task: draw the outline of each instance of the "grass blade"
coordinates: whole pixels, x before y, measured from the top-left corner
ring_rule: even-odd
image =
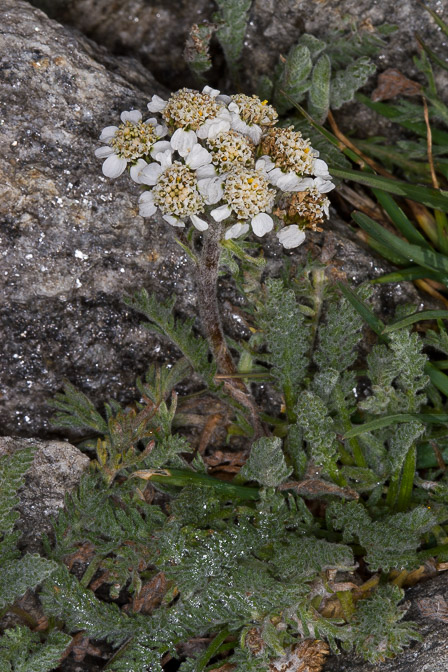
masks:
[[[378,278],[371,280],[371,284],[379,284],[394,283],[406,281],[412,281],[418,279],[432,279],[448,285],[448,277],[443,276],[439,273],[419,266],[414,266],[386,274]]]
[[[425,366],[425,373],[429,376],[431,381],[434,386],[446,396],[448,397],[448,376],[441,371],[437,369],[434,365],[429,362]]]
[[[385,327],[384,323],[378,318],[376,316],[370,308],[357,296],[355,292],[346,285],[342,283],[338,283],[338,286],[341,292],[344,296],[352,305],[375,333],[380,336],[383,334]]]
[[[375,238],[381,243],[390,247],[398,253],[406,257],[409,261],[442,273],[446,277],[448,277],[448,257],[438,253],[430,249],[423,248],[417,245],[413,245],[399,238],[387,230],[368,216],[356,211],[352,216],[362,229]]]
[[[373,192],[377,200],[389,216],[394,224],[410,243],[429,247],[429,243],[419,231],[418,231],[395,201],[390,194],[378,189],[373,189]]]
[[[354,181],[372,188],[382,189],[387,192],[415,201],[422,203],[429,207],[441,210],[443,212],[448,212],[448,192],[444,191],[391,179],[369,173],[352,170],[330,167],[330,171],[333,176],[348,180]]]
[[[448,310],[428,310],[426,311],[420,311],[410,315],[404,318],[391,323],[386,326],[383,333],[389,333],[423,320],[440,319],[448,319]]]
[[[397,414],[378,418],[374,420],[354,427],[344,434],[343,439],[349,439],[360,435],[367,432],[375,431],[379,429],[383,429],[390,426],[406,422],[417,421],[427,424],[431,424],[448,423],[448,414],[417,414]]]

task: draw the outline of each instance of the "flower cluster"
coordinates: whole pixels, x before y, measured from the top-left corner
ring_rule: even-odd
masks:
[[[260,237],[276,228],[279,241],[288,249],[299,246],[305,238],[304,228],[316,229],[329,214],[329,201],[325,194],[334,187],[325,162],[318,158],[318,152],[311,147],[310,142],[292,127],[286,128],[277,127],[278,115],[272,106],[256,97],[242,94],[226,96],[207,86],[200,92],[183,87],[165,100],[154,94],[147,107],[154,116],[143,122],[141,113],[136,110],[122,112],[120,126],[107,126],[99,138],[105,144],[94,152],[98,158],[105,159],[102,172],[111,179],[120,176],[129,164],[131,178],[144,188],[139,200],[139,212],[142,217],[152,217],[158,210],[171,226],[184,227],[189,220],[197,230],[204,231],[220,221],[225,226],[224,237],[228,239],[242,236],[250,230]]]

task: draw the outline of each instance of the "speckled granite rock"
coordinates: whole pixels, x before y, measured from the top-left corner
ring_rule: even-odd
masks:
[[[19,491],[20,502],[17,508],[20,514],[20,518],[17,525],[22,533],[20,545],[25,551],[33,553],[42,551],[41,539],[43,534],[49,534],[51,530],[51,520],[64,505],[65,496],[78,485],[82,474],[89,464],[89,458],[70,443],[59,441],[41,441],[33,439],[23,439],[7,437],[0,437],[0,456],[6,453],[10,454],[29,445],[37,446],[32,465],[25,478],[25,483]]]
[[[416,586],[406,591],[405,600],[410,602],[410,608],[404,619],[416,622],[423,638],[422,642],[415,642],[399,656],[377,665],[368,664],[350,654],[343,654],[339,656],[330,656],[321,672],[448,672],[448,573],[444,572],[438,576]]]
[[[166,359],[173,353],[167,344],[139,327],[140,317],[128,311],[122,303],[122,294],[143,286],[165,298],[175,292],[181,313],[194,315],[194,296],[191,266],[174,241],[175,231],[164,222],[143,220],[137,213],[138,187],[124,175],[114,182],[101,176],[101,164],[93,155],[101,128],[116,121],[121,110],[137,107],[143,110],[151,92],[164,93],[149,73],[134,60],[112,57],[72,29],[65,29],[22,0],[3,0],[0,6],[1,114],[0,154],[4,159],[0,166],[0,214],[1,294],[0,321],[3,338],[0,354],[0,434],[49,437],[47,400],[60,390],[65,377],[78,386],[98,404],[111,397],[127,401],[133,399],[135,374],[144,372],[150,361]],[[385,271],[387,266],[364,250],[347,225],[333,217],[324,234],[314,234],[294,255],[304,261],[309,250],[326,263],[332,263],[356,283]],[[395,302],[420,301],[410,285],[378,288],[378,306],[390,313]],[[241,321],[231,306],[239,301],[229,283],[222,281],[221,294],[227,330],[234,337],[241,332]],[[281,249],[276,239],[266,239],[265,250],[271,270],[279,270]]]

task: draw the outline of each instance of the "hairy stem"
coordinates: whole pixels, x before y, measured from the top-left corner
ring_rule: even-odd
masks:
[[[250,392],[244,382],[239,377],[235,377],[238,371],[228,348],[223,331],[217,296],[217,287],[220,252],[220,240],[222,236],[222,224],[214,223],[203,235],[203,245],[201,255],[196,268],[196,279],[199,316],[218,367],[218,371],[221,376],[229,376],[224,383],[225,390],[239,403],[248,409],[256,437],[265,434],[260,418],[258,408]]]

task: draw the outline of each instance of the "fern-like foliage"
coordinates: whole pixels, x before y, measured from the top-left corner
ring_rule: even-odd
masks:
[[[24,483],[24,478],[32,463],[37,446],[27,446],[9,454],[5,454],[0,457],[0,610],[12,604],[30,588],[34,588],[52,573],[57,568],[55,563],[37,555],[27,554],[21,558],[16,545],[20,537],[20,533],[14,531],[14,526],[19,516],[18,512],[13,509],[19,503],[18,490]]]
[[[261,438],[253,444],[250,455],[248,460],[241,470],[239,475],[244,479],[249,481],[254,480],[267,487],[276,487],[286,480],[291,473],[291,469],[287,467],[282,449],[282,441],[278,438]]]
[[[208,360],[209,351],[207,342],[203,339],[194,336],[192,332],[194,320],[176,321],[173,315],[175,299],[165,303],[160,302],[155,295],[149,296],[145,290],[140,290],[132,299],[128,298],[126,304],[143,314],[150,322],[143,325],[148,329],[166,337],[180,350],[195,372],[199,374],[212,391],[218,389],[213,379],[216,372],[216,366]]]
[[[249,11],[251,6],[251,0],[215,0],[220,11],[214,15],[214,19],[219,26],[216,35],[222,47],[232,77],[236,77],[238,69],[239,61],[243,47]]]
[[[404,648],[410,644],[412,640],[422,639],[414,624],[410,622],[401,622],[406,610],[398,605],[403,598],[403,591],[396,586],[385,585],[380,587],[372,596],[360,602],[351,625],[354,647],[357,654],[361,655],[371,663],[383,662],[385,658],[394,656],[402,652]]]
[[[303,34],[285,57],[281,58],[272,80],[265,75],[260,81],[259,92],[263,97],[271,98],[278,111],[282,114],[307,98],[308,111],[317,122],[321,123],[326,119],[329,108],[338,109],[345,103],[353,100],[355,94],[367,81],[370,76],[376,71],[376,67],[370,58],[378,53],[385,43],[380,33],[385,37],[388,33],[388,26],[380,26],[373,35],[363,31],[358,31],[352,27],[347,30],[333,31],[320,40],[309,34]]]
[[[0,640],[0,669],[4,672],[51,672],[57,667],[64,652],[71,642],[71,637],[57,630],[51,631],[42,643],[39,633],[35,633],[23,626],[7,629]]]
[[[357,540],[366,551],[365,559],[372,571],[377,571],[381,569],[385,571],[396,568],[416,568],[420,563],[416,552],[421,543],[422,536],[434,526],[436,522],[434,514],[426,508],[418,507],[408,512],[385,516],[378,520],[371,520],[366,508],[359,502],[333,502],[327,509],[328,519],[335,529],[342,530],[344,541],[348,542]]]
[[[97,410],[89,398],[67,381],[64,385],[64,392],[56,394],[54,399],[48,402],[50,406],[58,411],[52,420],[52,424],[58,427],[79,430],[84,430],[89,429],[99,434],[103,434],[107,432],[107,424],[105,420]]]
[[[266,284],[267,293],[266,302],[260,307],[257,322],[263,330],[270,355],[269,360],[272,366],[271,372],[285,395],[287,403],[292,407],[296,401],[299,389],[305,375],[309,362],[307,355],[310,345],[310,328],[300,310],[293,290],[286,288],[281,280],[269,280]]]

